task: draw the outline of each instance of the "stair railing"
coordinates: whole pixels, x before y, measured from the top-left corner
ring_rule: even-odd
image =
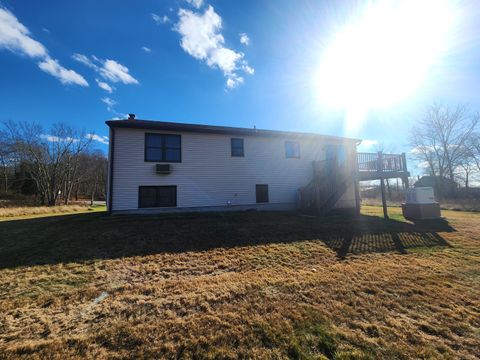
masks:
[[[339,163],[335,157],[327,160],[317,161],[313,163],[314,176],[310,183],[300,190],[299,206],[302,210],[319,214],[323,214],[329,211],[335,204],[348,187],[350,181],[352,181],[355,174],[348,171],[349,167],[346,161]]]

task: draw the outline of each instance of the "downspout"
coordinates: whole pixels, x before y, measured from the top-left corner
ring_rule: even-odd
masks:
[[[114,163],[114,155],[115,139],[115,135],[114,128],[110,126],[110,132],[109,136],[110,140],[109,155],[109,174],[108,181],[109,185],[107,209],[109,214],[112,214],[113,208],[112,210],[113,189],[113,185]]]

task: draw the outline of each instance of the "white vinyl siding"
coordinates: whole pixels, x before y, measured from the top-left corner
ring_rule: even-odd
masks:
[[[112,211],[138,209],[138,186],[177,186],[177,208],[236,205],[251,205],[257,207],[263,204],[256,204],[256,184],[268,184],[269,194],[269,204],[289,204],[294,208],[298,189],[311,181],[313,175],[312,161],[324,159],[326,142],[320,138],[306,137],[283,138],[275,137],[243,136],[245,157],[231,157],[231,135],[157,131],[163,134],[181,134],[182,160],[178,163],[171,163],[171,174],[161,175],[155,173],[155,163],[144,161],[144,147],[145,133],[156,133],[152,130],[115,128],[115,142]],[[285,141],[297,141],[300,145],[301,158],[285,158]],[[338,207],[355,207],[354,187],[352,185],[338,203]],[[347,141],[346,145],[350,147],[349,153],[355,149],[355,144]]]

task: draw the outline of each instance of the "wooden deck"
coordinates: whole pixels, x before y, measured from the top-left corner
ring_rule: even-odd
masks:
[[[401,178],[405,189],[409,187],[408,178],[410,175],[407,168],[407,163],[405,153],[399,154],[384,154],[381,152],[376,153],[357,153],[357,177],[358,181],[363,181],[380,180],[383,210],[385,219],[388,219],[388,215],[385,191],[385,179]],[[357,205],[359,202],[359,192],[357,188],[356,194],[357,200]]]
[[[407,165],[405,153],[399,154],[384,154],[380,152],[378,153],[357,153],[358,173],[358,181],[380,180],[383,179],[400,178],[404,181],[408,181],[410,174],[407,169]]]
[[[355,187],[356,209],[358,215],[360,212],[360,202],[359,181],[380,180],[383,206],[385,218],[388,218],[386,201],[385,196],[385,179],[397,178],[401,178],[406,189],[408,186],[408,178],[410,174],[407,170],[407,165],[405,153],[399,154],[385,154],[380,152],[376,153],[357,153],[357,157],[351,156],[344,160],[340,160],[336,157],[329,158],[321,161],[315,161],[313,164],[313,178],[310,183],[299,189],[298,200],[298,207],[302,212],[319,215],[324,215],[330,211],[352,183]]]

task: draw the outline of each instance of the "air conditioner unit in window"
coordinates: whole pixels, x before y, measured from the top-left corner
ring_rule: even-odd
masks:
[[[169,174],[171,173],[171,169],[170,164],[156,164],[156,173],[159,174]]]

